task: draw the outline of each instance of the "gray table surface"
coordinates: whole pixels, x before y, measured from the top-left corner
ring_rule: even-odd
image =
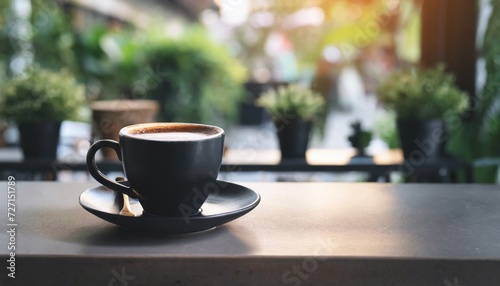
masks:
[[[500,186],[487,185],[326,183],[242,183],[261,194],[262,200],[259,206],[247,215],[211,230],[193,234],[157,236],[124,230],[100,219],[85,211],[78,203],[79,193],[96,185],[92,183],[63,183],[17,182],[16,217],[18,225],[16,229],[16,279],[7,277],[8,271],[3,267],[0,285],[50,285],[447,285],[500,285]],[[0,237],[0,254],[3,262],[8,258],[8,235],[4,230]],[[0,217],[8,231],[6,190],[0,203]],[[0,186],[7,190],[7,182],[0,182]]]

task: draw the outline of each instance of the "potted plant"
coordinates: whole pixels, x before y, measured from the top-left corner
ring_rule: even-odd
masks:
[[[149,85],[142,89],[137,89],[138,96],[142,90],[144,98],[158,100],[160,104],[159,118],[163,121],[179,121],[212,124],[223,126],[236,120],[239,105],[242,100],[243,90],[243,83],[246,77],[244,66],[239,61],[232,57],[226,49],[212,41],[203,27],[194,26],[185,30],[182,36],[175,38],[164,37],[150,40],[150,44],[144,50],[146,54],[143,66],[148,68],[140,70],[139,79],[148,79]]]
[[[305,154],[308,146],[309,138],[312,129],[313,121],[324,111],[325,105],[325,101],[321,95],[308,88],[295,84],[291,84],[287,86],[281,86],[275,89],[271,89],[258,98],[256,104],[267,110],[271,117],[276,128],[280,146],[282,159],[305,159]]]
[[[454,77],[446,73],[443,64],[432,68],[415,68],[396,72],[380,85],[377,90],[381,103],[388,108],[394,110],[396,114],[396,123],[402,150],[405,158],[410,158],[424,155],[428,159],[437,159],[445,154],[447,136],[444,119],[459,115],[468,108],[468,95],[456,87]]]
[[[34,67],[22,74],[7,80],[1,88],[2,98],[0,105],[0,113],[5,119],[16,123],[20,133],[20,141],[25,159],[34,159],[38,158],[51,159],[56,158],[61,122],[65,120],[78,120],[79,112],[85,99],[84,89],[68,71],[62,71],[56,72]]]

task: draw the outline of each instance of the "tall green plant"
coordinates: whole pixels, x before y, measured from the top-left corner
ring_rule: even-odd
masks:
[[[162,106],[160,114],[160,120],[198,122],[216,124],[222,123],[235,118],[242,95],[242,84],[246,77],[245,70],[241,63],[229,55],[223,46],[217,44],[210,40],[202,28],[193,28],[186,31],[184,35],[178,38],[163,38],[152,41],[146,49],[146,59],[142,67],[140,76],[134,87],[134,95],[140,96],[142,91],[146,97],[159,100]]]
[[[9,35],[7,27],[9,14],[11,14],[10,9],[9,0],[0,0],[0,43],[2,43],[0,46],[0,69],[1,67],[0,75],[7,73],[6,68],[13,53],[12,47],[10,43]]]
[[[500,142],[500,63],[498,59],[500,56],[500,43],[498,37],[500,33],[500,0],[492,0],[493,10],[484,39],[483,50],[482,54],[486,62],[487,77],[480,100],[480,106],[475,119],[478,127],[478,138],[483,145],[482,152],[484,156],[500,156],[500,150],[497,143]]]
[[[11,6],[11,1],[7,0],[0,0],[0,62],[4,62],[4,67],[8,69],[9,63],[13,56],[21,52],[20,40],[31,43],[35,63],[39,66],[55,70],[63,68],[74,68],[76,63],[76,57],[73,50],[75,37],[73,32],[70,19],[56,0],[31,0],[31,14],[28,20],[30,26],[25,28],[32,32],[19,35],[14,20],[14,13]],[[5,73],[11,73],[7,69]]]
[[[13,28],[14,13],[12,9],[10,0],[0,0],[0,63],[0,67],[2,70],[0,73],[4,77],[8,77],[11,73],[10,64],[13,57],[18,51],[18,45]],[[4,78],[0,80],[6,80]]]
[[[103,25],[97,24],[97,25],[89,27],[78,34],[77,39],[76,50],[79,56],[78,61],[80,72],[84,81],[88,83],[98,82],[100,87],[99,92],[95,96],[101,99],[131,98],[134,82],[138,79],[140,71],[142,67],[145,53],[145,47],[149,46],[147,37],[140,32],[129,28],[125,28],[117,30],[110,30]]]
[[[63,7],[54,0],[31,0],[32,9],[31,22],[33,33],[32,42],[34,49],[36,63],[42,67],[57,70],[64,68],[69,68],[74,69],[76,64],[76,56],[74,52],[75,38],[70,19],[68,14],[63,11]]]
[[[455,153],[459,153],[471,161],[481,158],[485,158],[500,157],[500,150],[497,145],[500,141],[500,62],[497,60],[500,55],[500,43],[498,39],[500,32],[500,0],[492,0],[491,4],[493,8],[485,34],[481,53],[486,63],[486,72],[487,74],[484,86],[473,104],[474,110],[473,118],[461,126],[452,141],[451,148]],[[475,181],[485,183],[495,183],[498,172],[498,166],[493,166],[489,167],[482,167],[475,170]]]

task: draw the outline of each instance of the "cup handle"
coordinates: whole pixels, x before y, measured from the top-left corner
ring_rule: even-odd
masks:
[[[96,164],[95,155],[99,149],[107,147],[111,148],[115,151],[121,162],[121,152],[119,143],[113,140],[103,139],[105,140],[100,140],[94,143],[87,152],[86,163],[89,172],[93,178],[103,185],[111,189],[128,195],[133,198],[137,198],[137,195],[133,191],[131,187],[118,183],[110,179],[99,170]]]

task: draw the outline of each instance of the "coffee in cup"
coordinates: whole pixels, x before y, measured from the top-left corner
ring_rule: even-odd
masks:
[[[184,216],[196,213],[214,188],[222,160],[224,145],[224,131],[219,127],[201,124],[185,123],[146,123],[127,126],[121,129],[119,133],[119,143],[112,140],[99,140],[92,145],[87,154],[87,166],[90,174],[101,184],[116,191],[138,199],[147,214],[166,216]],[[105,147],[114,149],[121,161],[128,184],[113,181],[104,175],[98,168],[95,161],[95,153]]]

